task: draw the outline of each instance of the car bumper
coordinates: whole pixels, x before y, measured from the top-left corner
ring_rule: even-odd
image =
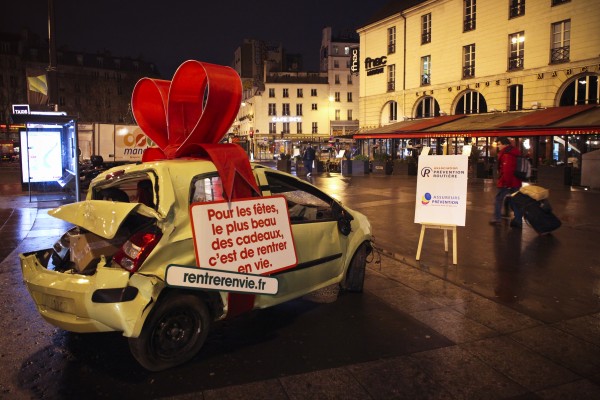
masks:
[[[46,267],[44,260],[50,249],[19,255],[24,282],[34,301],[41,316],[51,324],[65,330],[82,333],[116,331],[122,331],[126,337],[137,337],[150,304],[155,299],[163,286],[157,278],[134,275],[130,277],[129,272],[118,268],[99,266],[94,274],[89,276],[74,273],[54,271]]]

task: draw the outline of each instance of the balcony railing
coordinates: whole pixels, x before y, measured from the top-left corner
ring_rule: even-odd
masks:
[[[392,54],[395,53],[396,49],[396,45],[395,43],[392,43],[388,44],[388,54]]]
[[[422,74],[421,79],[421,85],[429,85],[430,83],[430,74]]]
[[[551,49],[551,63],[559,63],[568,62],[570,59],[570,46],[562,46],[564,47],[559,47]]]
[[[522,56],[517,56],[513,57],[509,57],[509,70],[514,70],[523,69],[524,65],[524,57]]]
[[[471,66],[463,66],[463,78],[473,78],[475,75],[475,66],[473,65]]]
[[[391,82],[387,82],[387,91],[390,92],[395,91],[395,81],[389,81]]]

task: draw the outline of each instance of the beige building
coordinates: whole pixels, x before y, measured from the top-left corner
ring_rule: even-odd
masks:
[[[596,0],[432,0],[422,1],[398,1],[384,9],[377,19],[360,28],[360,73],[359,118],[361,132],[408,119],[447,115],[513,111],[583,104],[599,104],[600,38],[598,31],[600,9]]]
[[[243,101],[233,127],[233,133],[241,143],[247,143],[247,148],[259,159],[271,158],[279,153],[300,154],[302,150],[309,142],[317,145],[319,149],[326,150],[329,146],[330,139],[337,140],[340,147],[340,136],[355,134],[358,129],[358,77],[350,72],[351,48],[358,48],[358,36],[333,34],[331,28],[327,27],[323,31],[320,53],[320,72],[295,71],[291,70],[280,72],[265,68],[263,80],[250,85],[244,80]],[[244,65],[244,55],[236,51],[236,60],[239,53],[241,57],[235,65]],[[238,74],[243,69],[237,68]]]

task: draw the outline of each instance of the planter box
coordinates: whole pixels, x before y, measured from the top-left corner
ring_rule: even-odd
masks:
[[[291,160],[289,159],[285,160],[277,160],[277,169],[281,171],[283,171],[289,173],[291,172]]]
[[[373,161],[372,166],[372,172],[373,174],[382,175],[388,175],[392,174],[393,165],[392,162],[388,161]]]
[[[341,171],[342,175],[364,175],[369,173],[369,161],[349,160],[341,160]]]
[[[399,160],[395,160],[393,164],[393,168],[392,173],[394,175],[408,175],[408,165],[410,165],[406,162],[403,162]]]

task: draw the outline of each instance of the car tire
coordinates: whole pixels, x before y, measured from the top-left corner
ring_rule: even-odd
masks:
[[[184,294],[172,292],[166,295],[152,311],[145,322],[139,337],[129,339],[129,347],[135,359],[146,369],[152,371],[160,371],[187,362],[195,356],[204,344],[210,328],[210,317],[208,309],[203,300],[194,294]]]
[[[353,256],[347,271],[345,278],[342,282],[341,286],[343,290],[351,292],[357,292],[359,293],[363,291],[364,282],[366,266],[367,246],[363,243],[358,248]]]

